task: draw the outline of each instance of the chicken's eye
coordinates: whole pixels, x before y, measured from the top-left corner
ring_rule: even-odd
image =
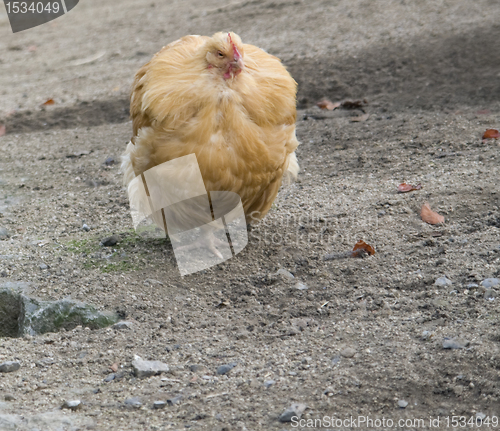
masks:
[[[224,58],[225,57],[224,54],[220,51],[218,51],[217,54],[219,58]]]

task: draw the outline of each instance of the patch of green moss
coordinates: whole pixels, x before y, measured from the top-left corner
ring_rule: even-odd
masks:
[[[98,251],[100,248],[100,244],[98,240],[94,239],[84,239],[82,240],[72,240],[66,243],[67,250],[71,252],[78,253],[82,253],[89,254]]]
[[[100,271],[104,273],[119,272],[123,272],[132,270],[136,270],[139,268],[128,261],[124,260],[122,260],[122,261],[109,263],[104,265],[100,266]]]

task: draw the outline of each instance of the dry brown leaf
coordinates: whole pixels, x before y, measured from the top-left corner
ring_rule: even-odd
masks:
[[[480,110],[476,112],[479,115],[487,115],[491,114],[491,111],[488,109],[482,109],[484,110]]]
[[[51,98],[47,100],[43,103],[40,105],[43,106],[54,105],[55,103],[55,101]]]
[[[5,135],[6,133],[6,126],[4,125],[0,125],[0,137]]]
[[[445,219],[444,216],[441,215],[431,210],[430,205],[426,202],[422,205],[421,212],[421,219],[425,222],[431,224],[437,224],[444,223]]]
[[[317,102],[317,106],[321,108],[322,109],[332,110],[336,109],[340,107],[342,103],[340,102],[336,102],[334,103],[327,99],[322,99],[321,101]]]
[[[422,188],[421,184],[417,184],[416,186],[404,183],[403,183],[398,186],[398,192],[400,193],[404,193],[412,191],[419,190]]]
[[[118,363],[113,363],[110,367],[111,370],[116,373],[118,371],[118,367],[119,367]]]
[[[500,138],[500,133],[498,130],[494,129],[489,129],[485,131],[482,137],[483,141],[485,139],[496,139]]]
[[[362,99],[364,100],[353,100],[355,101],[347,100],[341,102],[341,107],[344,109],[362,109],[364,106],[368,104],[367,99]]]
[[[375,251],[373,247],[362,240],[359,240],[355,245],[351,254],[351,257],[362,257],[365,252],[369,255],[374,255]]]
[[[363,122],[367,120],[369,118],[370,114],[363,114],[363,115],[355,117],[351,117],[350,120],[352,122]]]

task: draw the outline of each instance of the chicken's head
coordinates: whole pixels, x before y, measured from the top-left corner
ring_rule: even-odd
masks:
[[[221,73],[224,79],[231,79],[237,76],[244,68],[244,64],[243,57],[244,53],[243,49],[243,45],[239,36],[232,32],[227,33],[219,32],[214,35],[207,43],[206,47],[206,52],[207,68],[212,69],[214,68]]]

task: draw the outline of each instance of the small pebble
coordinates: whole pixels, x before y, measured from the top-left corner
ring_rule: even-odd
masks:
[[[238,364],[234,362],[233,363],[227,364],[222,365],[218,367],[216,371],[217,375],[222,375],[226,374],[231,370]]]
[[[120,241],[120,237],[116,235],[112,235],[112,236],[105,238],[102,241],[101,239],[101,244],[106,247],[110,247],[115,245]]]
[[[452,285],[452,281],[445,276],[444,276],[437,278],[434,284],[441,287],[448,286]]]
[[[299,419],[302,415],[306,408],[305,404],[294,403],[281,414],[279,418],[279,421],[283,423],[292,422],[292,419],[295,418]]]
[[[10,361],[0,364],[0,373],[8,373],[16,371],[20,368],[20,363],[16,361]]]
[[[333,396],[334,392],[334,389],[331,387],[327,387],[323,393],[325,395],[329,396]]]
[[[49,268],[48,267],[45,263],[43,263],[39,265],[39,267],[41,270],[45,270]]]
[[[398,406],[403,409],[407,407],[408,406],[408,402],[404,400],[399,400],[398,402]]]
[[[168,372],[169,368],[167,364],[159,361],[145,361],[139,358],[132,362],[132,368],[133,366],[135,376],[139,378],[144,378],[159,374]]]
[[[69,409],[74,411],[80,409],[82,405],[80,400],[71,400],[69,401],[65,401],[61,408],[64,408]]]
[[[167,402],[165,401],[155,401],[153,404],[153,408],[156,409],[163,409],[167,404]]]
[[[500,279],[496,278],[488,278],[484,280],[479,284],[487,289],[497,286],[500,282]]]
[[[445,339],[443,342],[443,348],[446,349],[461,349],[465,348],[466,343],[462,343],[456,340],[452,339]]]
[[[266,389],[270,387],[274,384],[275,384],[275,381],[273,380],[268,380],[264,382],[264,385]]]
[[[0,239],[5,239],[10,237],[10,233],[9,232],[6,228],[2,227],[0,227]]]
[[[352,358],[356,354],[356,350],[350,347],[348,347],[346,348],[340,352],[341,356],[345,357],[346,358]]]
[[[141,402],[139,397],[130,397],[132,398],[127,398],[124,402],[125,405],[128,406],[136,408],[140,408],[142,406],[142,402]]]
[[[484,294],[484,299],[488,300],[492,300],[492,299],[496,298],[496,292],[492,289],[487,289]]]
[[[106,159],[104,162],[105,165],[108,166],[114,165],[116,162],[115,158],[112,156],[111,156],[107,158]]]
[[[5,394],[4,398],[6,402],[7,401],[14,401],[17,399],[11,394]]]
[[[115,373],[110,373],[112,374],[108,374],[104,379],[104,382],[110,382],[114,380],[116,376]]]
[[[429,331],[426,330],[422,332],[422,340],[425,341],[429,339],[433,336],[433,335],[434,334]]]
[[[90,231],[90,227],[86,224],[83,224],[82,229],[87,232]]]
[[[337,356],[332,359],[332,364],[334,365],[338,364],[341,360],[340,356]]]
[[[308,286],[306,284],[299,282],[294,286],[299,290],[307,290],[308,288]]]
[[[113,329],[119,330],[130,329],[133,327],[133,322],[127,321],[120,321],[113,325]]]
[[[293,280],[295,277],[288,271],[284,269],[279,269],[276,274],[277,275],[283,275],[286,279],[291,280]]]
[[[478,420],[482,421],[486,418],[486,414],[482,413],[483,412],[478,412],[476,415],[476,419],[480,419]]]

